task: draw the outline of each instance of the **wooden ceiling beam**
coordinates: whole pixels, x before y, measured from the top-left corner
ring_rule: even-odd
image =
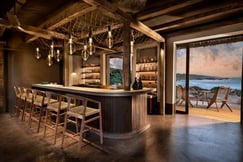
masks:
[[[23,25],[16,27],[18,26],[14,26],[8,22],[8,21],[1,18],[0,19],[0,27],[3,28],[16,28],[16,29],[25,31],[25,33],[28,33],[34,35],[38,35],[38,33],[40,37],[43,37],[48,39],[48,38],[52,37],[56,37],[62,39],[66,39],[66,36],[64,34],[49,30],[41,29],[42,28],[37,28],[33,26],[27,26]]]
[[[201,2],[203,0],[195,0],[193,1],[188,1],[181,3],[182,2],[177,3],[179,4],[173,5],[169,7],[154,11],[150,10],[146,11],[146,13],[141,13],[137,15],[137,19],[140,20],[145,20],[153,18],[159,16],[175,11],[179,9],[181,9],[194,4]]]
[[[130,15],[122,11],[118,8],[107,1],[103,0],[82,0],[86,3],[90,5],[95,6],[99,9],[103,10],[107,12],[108,12],[108,16],[119,20],[125,22],[125,21],[129,21],[130,22],[130,26],[140,32],[155,40],[159,42],[164,42],[165,40],[161,35],[154,31],[150,28],[144,24],[142,22],[135,19]]]
[[[79,17],[87,13],[94,11],[97,8],[96,7],[91,7],[93,6],[86,8],[77,12],[70,14],[72,15],[67,16],[59,21],[55,23],[54,24],[47,27],[48,30],[53,30],[73,20],[78,17]],[[67,13],[67,11],[69,11],[73,9],[77,4],[78,3],[80,4],[80,1],[71,5],[64,9],[62,10],[64,11],[60,12],[56,15],[52,16],[47,20],[37,27],[43,28],[47,24],[51,24],[49,23],[53,22],[53,18],[55,20],[56,18],[61,17]],[[37,39],[39,37],[33,36],[35,37],[29,37],[26,39],[26,43],[29,43]],[[63,39],[63,37],[58,37],[59,34],[56,34],[56,38],[58,38]],[[68,37],[67,35],[64,39],[68,39]]]
[[[11,25],[10,24],[7,20],[0,18],[0,27],[3,28],[11,28],[13,26]]]
[[[223,17],[233,13],[242,11],[243,10],[243,6],[241,7],[238,6],[236,7],[235,8],[230,5],[227,6],[223,8],[218,9],[209,11],[210,12],[202,13],[188,17],[184,19],[179,20],[167,23],[153,27],[154,31],[158,32],[159,31],[163,31],[175,28],[177,28],[188,25],[195,25],[203,21],[209,21],[214,19],[217,18]]]
[[[92,31],[92,35],[94,36],[99,34],[104,33],[108,31],[107,27],[104,27],[100,28],[96,29],[98,30]],[[122,24],[114,24],[116,25],[112,25],[112,30],[120,28],[124,25]],[[82,39],[87,38],[89,35],[88,31],[85,35],[84,33],[81,37],[75,38],[79,40]]]

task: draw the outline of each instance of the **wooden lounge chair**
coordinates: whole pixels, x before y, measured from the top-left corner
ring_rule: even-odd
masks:
[[[177,85],[176,88],[176,104],[182,104],[186,99],[186,92],[184,88],[180,85]],[[192,107],[193,107],[193,103],[192,105],[191,100],[196,100],[196,106],[198,102],[198,98],[197,95],[193,94],[195,93],[190,93],[190,89],[189,91],[189,97],[188,104]]]
[[[230,87],[220,86],[218,87],[217,88],[214,94],[210,96],[209,94],[208,99],[208,104],[207,108],[210,108],[215,102],[215,104],[218,112],[219,110],[217,104],[219,102],[223,103],[221,105],[221,110],[225,104],[232,113],[232,110],[228,104],[227,102],[228,100],[228,96],[230,92]]]

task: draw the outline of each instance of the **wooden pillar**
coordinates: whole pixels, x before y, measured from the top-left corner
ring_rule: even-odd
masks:
[[[70,65],[68,64],[70,64],[69,57],[70,57],[68,53],[68,44],[67,46],[68,42],[66,41],[64,41],[64,45],[63,48],[64,46],[63,57],[63,85],[65,86],[69,86],[69,80],[70,76],[69,71],[70,71],[69,69]]]
[[[159,100],[160,114],[165,115],[165,43],[163,42],[161,42],[159,46],[158,64],[158,70],[159,74],[158,79],[158,89],[159,89],[157,93]]]
[[[130,31],[131,33],[130,28],[130,22],[127,21],[125,22],[124,23],[122,37],[123,35],[123,53],[124,51],[123,56],[123,82],[124,90],[130,90],[131,86],[131,70],[130,65],[131,67],[130,60]]]
[[[0,87],[1,91],[0,98],[0,113],[5,112],[7,111],[6,104],[6,87],[5,83],[7,79],[5,73],[5,69],[7,66],[5,65],[5,61],[4,61],[5,59],[4,52],[3,48],[5,44],[5,42],[0,42],[0,48],[1,46],[0,55]]]
[[[189,112],[189,81],[190,65],[190,49],[188,45],[186,48],[186,82],[185,86],[186,94],[185,109],[185,113],[188,114]]]

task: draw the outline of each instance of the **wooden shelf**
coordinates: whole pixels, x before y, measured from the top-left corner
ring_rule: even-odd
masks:
[[[100,65],[94,64],[95,65],[90,64],[90,66],[82,66],[80,74],[80,79],[82,84],[85,84],[94,83],[92,82],[96,83],[100,83],[101,78],[100,77]]]
[[[81,74],[100,74],[100,72],[81,72]]]
[[[158,61],[154,61],[150,62],[137,62],[137,64],[152,64],[150,63],[154,64],[152,63],[156,64],[157,62]]]
[[[146,73],[157,73],[157,71],[153,70],[147,70],[149,71],[144,70],[142,71],[137,71],[135,72]]]
[[[85,79],[96,80],[100,80],[100,78],[82,78],[80,79]]]

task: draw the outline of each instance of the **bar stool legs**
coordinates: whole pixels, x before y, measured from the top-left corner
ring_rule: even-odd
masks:
[[[67,100],[65,96],[51,92],[47,92],[46,94],[48,99],[48,103],[47,104],[45,120],[44,127],[44,139],[46,136],[46,131],[48,127],[50,131],[51,130],[54,131],[54,140],[53,144],[56,144],[56,140],[58,132],[58,128],[64,126],[64,122],[60,119],[65,116],[68,105],[69,104],[65,101]],[[56,100],[58,102],[53,102]]]
[[[65,116],[65,121],[63,134],[61,146],[63,149],[64,141],[65,137],[70,137],[78,142],[79,149],[81,149],[81,142],[83,141],[85,133],[92,130],[98,133],[100,137],[100,144],[103,144],[103,132],[102,123],[101,106],[101,102],[95,100],[82,97],[78,96],[69,96],[68,99],[69,106],[68,107],[67,112]],[[69,122],[74,123],[77,125],[77,120],[78,118],[81,123],[80,124],[80,129],[79,133],[76,129],[76,132],[73,131],[67,128]],[[99,123],[98,127],[97,129],[97,125],[94,125],[97,119]]]
[[[44,91],[37,90],[33,89],[32,91],[33,95],[33,105],[30,113],[29,120],[29,125],[30,129],[32,126],[32,121],[38,122],[37,123],[37,133],[39,133],[41,123],[42,119],[44,116],[46,111],[47,101],[45,98],[45,94],[46,95]]]

